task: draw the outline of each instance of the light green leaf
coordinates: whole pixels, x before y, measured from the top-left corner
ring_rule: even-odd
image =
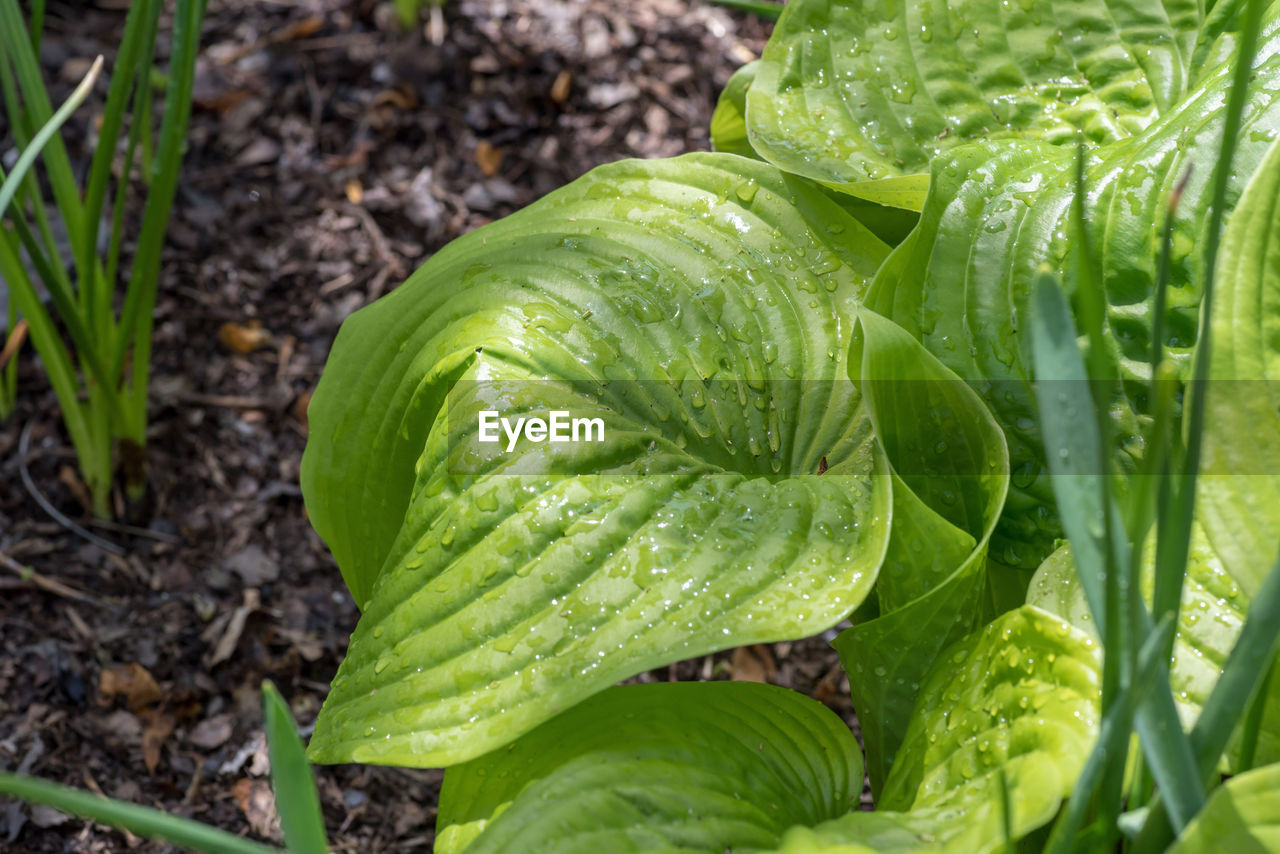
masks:
[[[1249,597],[1224,567],[1199,524],[1194,528],[1188,565],[1174,641],[1170,678],[1173,694],[1184,728],[1190,729],[1214,686],[1248,614]],[[1060,616],[1097,639],[1098,633],[1077,577],[1070,546],[1063,546],[1047,559],[1036,572],[1028,592],[1028,603]],[[1256,759],[1258,763],[1280,761],[1280,686],[1273,678],[1266,710],[1259,732]],[[1146,548],[1142,565],[1142,593],[1150,605],[1154,570],[1154,549]],[[1239,733],[1235,733],[1228,748],[1225,768],[1233,768],[1239,749]]]
[[[862,728],[872,786],[878,791],[903,735],[923,677],[940,650],[977,628],[981,615],[986,545],[1007,493],[1007,454],[1001,432],[966,384],[931,359],[923,358],[919,345],[901,328],[869,312],[862,312],[850,360],[851,377],[856,375],[866,398],[874,432],[885,451],[894,481],[891,538],[876,591],[879,617],[844,631],[834,643],[846,668]]]
[[[710,121],[710,139],[714,151],[734,154],[755,159],[761,159],[749,142],[745,116],[745,99],[747,90],[754,78],[759,62],[754,61],[737,68],[719,97]]]
[[[603,167],[519,214],[451,244],[395,293],[347,321],[313,402],[303,484],[312,520],[334,551],[363,613],[309,747],[314,760],[450,765],[480,755],[622,678],[666,663],[735,645],[808,636],[833,625],[864,601],[885,555],[895,485],[845,361],[859,298],[886,248],[819,188],[764,164],[729,155],[693,155],[669,161],[629,162]],[[963,383],[951,376],[947,417],[931,425],[930,444],[977,441],[950,464],[971,467],[948,488],[917,470],[900,482],[931,491],[922,500],[951,525],[977,530],[994,514],[1007,472],[996,433]],[[504,446],[478,442],[478,416],[489,409],[513,417],[551,409],[603,419],[605,442]],[[881,359],[934,365],[927,352],[895,329]],[[934,401],[908,394],[893,413],[905,425],[928,417],[909,408]]]
[[[540,851],[571,852],[715,851],[774,846],[792,824],[814,824],[843,814],[857,806],[862,784],[862,761],[851,732],[833,713],[803,695],[771,686],[718,682],[639,685],[611,688],[531,731],[509,747],[447,771],[437,826],[437,854]]]
[[[1275,382],[1280,375],[1280,261],[1276,249],[1280,228],[1280,146],[1273,146],[1264,164],[1254,174],[1242,204],[1230,218],[1223,239],[1216,282],[1213,324],[1213,352],[1205,391],[1206,419],[1198,493],[1197,513],[1208,536],[1225,567],[1246,593],[1256,593],[1273,561],[1280,539],[1280,389]]]
[[[835,187],[831,188],[854,198],[897,209],[919,212],[926,201],[930,178],[927,172],[922,173],[864,181],[853,185]]]
[[[835,409],[829,419],[819,406],[774,435],[778,449],[748,448],[749,435],[719,435],[741,421],[755,428],[782,417],[795,418],[800,382],[823,383],[843,374],[841,348],[852,324],[843,307],[855,303],[886,253],[886,247],[810,185],[765,166],[726,155],[693,155],[666,161],[629,161],[600,168],[516,215],[452,243],[395,292],[345,323],[310,411],[312,438],[303,461],[303,483],[311,519],[333,552],[358,603],[364,608],[383,565],[394,566],[419,537],[397,543],[415,486],[415,471],[446,394],[462,377],[499,369],[521,379],[652,382],[622,391],[661,398],[625,407],[629,422],[662,421],[662,431],[711,457],[716,466],[769,474],[814,471],[843,429],[845,410]],[[790,396],[763,412],[754,408],[760,389],[752,387],[747,419],[738,400],[712,397],[709,384],[749,380],[756,385],[767,379]]]
[[[1229,780],[1212,794],[1201,813],[1188,825],[1167,854],[1209,854],[1213,852],[1227,851],[1251,854],[1275,854],[1280,851],[1280,764],[1272,764],[1240,775]]]
[[[926,197],[928,185],[928,174],[922,174],[862,183],[843,192],[832,190],[831,194],[844,209],[890,245],[897,245],[906,237],[919,219],[914,214],[920,210]],[[751,146],[745,118],[745,97],[759,64],[757,60],[740,67],[731,78],[719,98],[710,125],[710,135],[714,150],[762,160]]]
[[[1005,431],[1011,454],[1012,488],[1006,512],[992,541],[992,556],[1005,565],[1033,568],[1047,555],[1062,532],[1055,515],[1039,427],[1039,413],[1029,384],[1033,376],[1028,316],[1032,281],[1043,265],[1064,273],[1069,295],[1078,287],[1069,263],[1068,215],[1074,192],[1075,149],[1035,140],[1005,139],[953,148],[934,159],[929,198],[916,231],[890,256],[867,298],[868,306],[912,331],[946,366],[975,385]],[[1164,216],[1173,190],[1199,152],[1215,150],[1221,127],[1221,106],[1230,84],[1230,64],[1207,67],[1194,88],[1138,135],[1089,149],[1086,164],[1086,218],[1108,305],[1104,335],[1119,364],[1123,393],[1108,404],[1113,416],[1114,453],[1122,470],[1132,470],[1142,451],[1138,431],[1150,405],[1146,398],[1150,369],[1150,305]],[[1200,255],[1193,250],[1203,237],[1212,171],[1197,163],[1183,194],[1174,235],[1168,310],[1165,319],[1165,352],[1185,378],[1195,344],[1201,288],[1197,278]],[[1280,3],[1269,8],[1245,119],[1229,201],[1233,206],[1248,176],[1263,157],[1280,124]]]
[[[775,27],[747,96],[747,117],[755,150],[781,168],[833,186],[926,171],[933,156],[956,145],[980,139],[1014,138],[1044,140],[1051,144],[1074,139],[1077,126],[1099,143],[1123,139],[1141,131],[1179,100],[1193,74],[1192,50],[1201,21],[1195,0],[1171,0],[1142,4],[1112,0],[1020,0],[1016,4],[994,0],[889,0],[875,4],[842,0],[792,0]]]
[[[949,648],[923,680],[912,725],[881,804],[886,810],[869,813],[855,809],[861,776],[857,753],[840,721],[800,695],[762,686],[713,683],[613,688],[534,730],[510,747],[447,772],[439,823],[441,854],[542,850],[569,851],[775,851],[781,854],[848,854],[868,852],[992,852],[1005,843],[998,787],[1002,771],[1009,782],[1011,833],[1018,839],[1052,819],[1083,762],[1097,728],[1099,657],[1095,642],[1057,617],[1023,606]]]
[[[1008,471],[999,432],[965,384],[942,368],[905,332],[866,312],[852,372],[846,363],[859,295],[885,248],[818,187],[730,154],[606,166],[520,214],[451,245],[396,293],[346,324],[314,402],[304,482],[313,521],[330,542],[364,611],[309,748],[316,760],[449,765],[491,750],[619,679],[668,662],[735,645],[806,636],[830,627],[863,602],[890,547],[890,528],[957,545],[944,554],[901,540],[884,593],[888,610],[913,602],[954,578],[980,592],[981,546],[1002,502]],[[478,412],[501,409],[510,417],[551,408],[599,416],[608,426],[604,443],[527,445],[512,453],[476,442]],[[924,671],[940,647],[972,626],[964,598],[933,598],[935,637],[909,639],[910,662],[895,668],[903,686]],[[370,505],[402,521],[397,531],[370,513]]]
[[[885,808],[957,807],[990,799],[998,769],[1006,770],[1016,805],[1040,779],[1053,798],[1063,797],[1074,781],[1096,735],[1099,715],[1100,649],[1094,640],[1056,616],[1028,605],[1002,616],[946,651],[931,670],[923,685],[912,721],[879,803]],[[1049,819],[1057,808],[1036,810],[1040,822]]]
[[[779,854],[906,854],[910,852],[951,852],[971,854],[1001,850],[1006,842],[999,775],[1007,776],[1012,837],[1021,838],[1051,820],[1074,783],[1096,736],[1100,711],[1100,653],[1095,641],[1062,620],[1026,605],[1008,613],[946,650],[923,681],[907,735],[874,813],[856,812],[812,828],[792,828],[784,838]]]

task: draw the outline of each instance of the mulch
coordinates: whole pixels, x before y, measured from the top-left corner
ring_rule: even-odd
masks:
[[[445,37],[437,46],[422,31],[401,32],[388,2],[210,0],[187,157],[166,247],[156,322],[148,455],[151,491],[143,506],[118,507],[125,524],[91,527],[108,545],[89,542],[41,510],[22,476],[64,516],[88,526],[73,455],[42,371],[29,347],[20,354],[20,409],[0,427],[0,564],[0,702],[0,769],[22,771],[188,816],[267,841],[281,841],[266,776],[259,689],[263,678],[275,681],[304,727],[312,723],[358,616],[332,560],[306,520],[297,481],[307,402],[338,326],[348,314],[391,289],[449,240],[527,204],[596,165],[626,157],[667,156],[708,147],[707,126],[716,96],[736,66],[758,54],[769,31],[766,22],[694,0],[452,0],[444,7]],[[442,771],[337,765],[316,770],[334,851],[429,851]],[[639,679],[763,678],[819,697],[852,722],[847,685],[824,638],[685,661]],[[88,4],[50,3],[42,60],[63,93],[118,36],[126,2],[98,0]],[[52,812],[0,802],[0,850],[36,852],[163,851],[169,848]],[[77,166],[86,164],[93,127],[92,108],[82,111],[64,131]],[[12,567],[31,566],[38,576],[22,577]]]

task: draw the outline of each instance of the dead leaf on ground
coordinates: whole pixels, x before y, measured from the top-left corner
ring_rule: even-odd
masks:
[[[269,762],[265,734],[261,729],[253,733],[245,744],[241,746],[233,756],[222,763],[218,770],[219,775],[238,774],[248,765],[247,773],[254,776],[262,776],[269,772]]]
[[[37,804],[30,806],[31,820],[34,825],[42,829],[47,829],[59,826],[71,820],[70,816],[51,807]]]
[[[349,202],[353,204],[359,204],[363,201],[364,191],[361,182],[355,178],[351,178],[346,181],[345,186],[345,194]]]
[[[381,91],[375,95],[371,103],[371,110],[388,105],[398,110],[405,111],[415,109],[418,105],[417,99],[412,91],[401,88],[389,88]]]
[[[135,662],[110,668],[101,673],[99,681],[99,704],[108,707],[117,696],[123,696],[132,712],[136,713],[161,699],[162,693],[154,678],[144,667]]]
[[[769,682],[777,675],[777,668],[769,648],[764,645],[757,644],[738,648],[734,650],[731,663],[731,677],[733,681],[743,681],[763,683]]]
[[[274,839],[280,838],[280,825],[273,794],[269,784],[264,781],[245,778],[237,781],[232,788],[233,797],[248,821],[253,832],[259,836]]]
[[[172,714],[163,710],[154,710],[143,715],[142,745],[144,762],[150,774],[154,774],[159,763],[161,751],[164,743],[173,732],[175,725],[175,720]]]
[[[269,41],[276,43],[281,43],[311,36],[323,28],[326,19],[321,15],[312,15],[302,20],[290,24],[283,28],[272,33],[269,37]]]
[[[292,649],[296,650],[303,660],[310,662],[318,661],[324,655],[324,646],[321,640],[317,637],[295,628],[277,627],[274,632],[280,640],[287,642]]]
[[[224,563],[225,568],[239,576],[247,587],[260,587],[266,583],[274,581],[279,577],[279,565],[258,544],[249,544],[226,559]]]
[[[826,673],[814,688],[811,697],[826,705],[835,694],[844,671],[838,664]]]
[[[219,341],[226,347],[234,352],[241,354],[247,354],[271,344],[271,333],[262,327],[259,321],[254,320],[244,324],[229,321],[222,324],[219,329],[218,334]]]
[[[561,104],[565,102],[569,96],[572,82],[572,78],[571,73],[567,70],[561,70],[554,80],[550,90],[550,97],[553,102],[557,104]]]
[[[475,152],[475,161],[486,177],[493,177],[499,172],[503,159],[503,151],[486,140],[481,140],[477,145]]]
[[[405,836],[413,831],[420,831],[428,827],[432,816],[422,807],[410,800],[399,801],[394,811],[395,818],[394,825],[394,837],[399,838]]]

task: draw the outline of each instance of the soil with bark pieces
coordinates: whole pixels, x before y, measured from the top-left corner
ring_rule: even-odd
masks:
[[[452,0],[444,7],[444,42],[399,29],[389,4],[363,0],[209,0],[186,162],[165,250],[156,324],[148,454],[151,494],[145,507],[117,507],[132,525],[90,526],[108,545],[87,541],[39,508],[37,494],[75,523],[90,525],[74,460],[49,386],[29,347],[20,354],[20,408],[0,429],[0,767],[18,770],[197,819],[271,843],[281,839],[267,780],[259,694],[262,679],[276,682],[304,727],[313,722],[358,616],[330,556],[307,522],[298,485],[299,460],[306,438],[306,405],[339,324],[348,314],[389,290],[450,239],[525,205],[601,162],[705,149],[713,102],[734,68],[760,52],[769,25],[695,0]],[[441,772],[350,765],[316,769],[334,851],[429,851]],[[772,681],[816,696],[853,722],[846,682],[824,638],[713,655],[638,677],[642,680],[743,678]],[[50,3],[41,62],[61,98],[99,52],[109,56],[122,28],[124,1],[99,0],[86,4]],[[169,848],[49,811],[0,800],[0,850],[35,852],[161,851]],[[64,132],[76,167],[83,168],[105,80]]]

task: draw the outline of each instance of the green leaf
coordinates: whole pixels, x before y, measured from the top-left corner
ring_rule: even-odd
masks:
[[[1073,140],[1079,126],[1097,143],[1120,140],[1142,131],[1180,99],[1195,71],[1190,56],[1201,23],[1195,0],[1173,0],[1144,4],[1109,0],[1024,0],[1016,4],[987,0],[864,3],[847,0],[791,0],[776,26],[747,97],[747,116],[755,149],[781,168],[833,186],[851,187],[862,181],[926,171],[934,155],[963,143],[981,139],[1020,138],[1056,143]]]
[[[872,785],[878,792],[904,733],[921,680],[941,649],[977,628],[981,613],[986,545],[1005,498],[1007,487],[1007,455],[1000,430],[965,383],[927,357],[907,332],[869,312],[861,312],[850,361],[851,378],[856,376],[866,399],[874,433],[886,453],[894,483],[890,541],[876,590],[879,617],[844,631],[834,643],[845,665],[862,727]]]
[[[853,307],[886,248],[818,189],[764,165],[729,155],[693,155],[669,161],[632,161],[603,167],[531,207],[451,244],[398,290],[345,323],[311,408],[312,433],[304,463],[304,488],[313,522],[329,543],[364,613],[309,746],[316,760],[449,765],[482,754],[621,678],[674,660],[736,645],[812,634],[836,623],[864,599],[884,553],[890,497],[856,392],[843,375]],[[557,407],[604,418],[605,442],[527,445],[513,454],[474,442],[478,412],[494,408],[512,416]]]
[[[1198,517],[1225,567],[1246,594],[1258,591],[1280,543],[1280,398],[1274,380],[1280,367],[1280,349],[1277,345],[1280,317],[1280,263],[1275,254],[1275,239],[1280,233],[1280,146],[1272,146],[1264,164],[1255,172],[1240,206],[1229,220],[1220,255],[1213,323],[1214,352],[1204,393],[1208,428],[1204,434],[1197,509]]]
[[[746,448],[749,436],[701,435],[744,418],[738,400],[707,399],[706,381],[726,379],[825,382],[840,375],[840,347],[849,335],[842,306],[856,301],[886,253],[884,246],[813,187],[765,166],[724,155],[692,155],[667,161],[630,161],[603,167],[514,216],[452,243],[393,294],[353,316],[344,326],[310,412],[313,430],[302,468],[310,518],[331,548],[358,603],[364,608],[383,564],[399,561],[392,551],[414,492],[417,463],[448,389],[482,361],[543,378],[653,380],[655,385],[633,391],[664,395],[661,404],[672,408],[701,384],[702,395],[666,414],[665,428],[723,464],[775,473],[769,463],[784,451],[759,456]],[[814,470],[842,428],[809,414],[776,440],[788,440],[787,472]],[[798,383],[775,408],[794,419]],[[725,438],[739,438],[743,452],[725,447]],[[765,420],[751,405],[753,427]]]
[[[82,818],[131,832],[152,839],[166,840],[193,850],[215,854],[272,854],[278,850],[234,835],[202,823],[168,814],[156,809],[105,798],[91,793],[30,777],[0,772],[0,794],[14,797],[33,803],[39,803]]]
[[[812,828],[793,828],[784,838],[780,854],[848,854],[852,852],[994,852],[1005,846],[1005,816],[1002,807],[1002,778],[1008,781],[1010,835],[1020,839],[1052,819],[1082,768],[1098,730],[1100,661],[1099,647],[1085,634],[1040,609],[1025,606],[1008,613],[946,650],[922,683],[907,735],[874,813],[856,812]]]
[[[715,682],[635,685],[609,689],[531,731],[510,746],[446,772],[437,826],[437,851],[442,854],[539,851],[572,852],[627,852],[669,850],[716,852],[775,846],[789,825],[818,823],[856,808],[862,784],[862,766],[857,744],[843,721],[819,704],[795,692],[757,684]]]
[[[759,62],[754,61],[737,68],[719,97],[710,121],[710,139],[714,151],[734,154],[755,159],[761,159],[751,146],[748,136],[745,115],[745,99],[747,90],[754,78]]]
[[[958,806],[987,798],[976,793],[995,791],[997,769],[1004,768],[1016,804],[1032,790],[1052,793],[1039,800],[1044,803],[1064,797],[1077,776],[1098,729],[1100,649],[1093,640],[1058,617],[1028,605],[1002,616],[944,652],[922,684],[915,712],[879,804],[887,809]],[[1041,821],[1049,819],[1057,808],[1035,810]],[[991,797],[993,808],[1000,799]]]
[[[1097,731],[1099,655],[1094,641],[1057,617],[1023,606],[949,648],[924,679],[909,734],[880,805],[886,809],[869,814],[855,809],[861,776],[856,750],[839,720],[801,696],[766,686],[721,683],[630,686],[610,689],[534,730],[507,748],[448,771],[441,799],[438,850],[443,854],[538,850],[573,851],[776,851],[780,854],[848,854],[852,852],[992,852],[1004,845],[1006,829],[1000,798],[1001,780],[1008,780],[1009,834],[1020,839],[1052,818],[1076,777]]]
[[[1170,679],[1176,704],[1185,729],[1190,729],[1217,682],[1248,613],[1249,597],[1228,572],[1198,524],[1194,529],[1187,572],[1174,639]],[[1064,546],[1047,559],[1034,575],[1028,594],[1028,603],[1060,616],[1097,639],[1098,634],[1080,586],[1069,546]],[[1272,679],[1266,713],[1259,730],[1256,760],[1259,764],[1280,761],[1280,684]],[[1142,585],[1144,598],[1150,603],[1154,568],[1153,548],[1144,550]],[[1224,764],[1226,770],[1234,768],[1239,748],[1238,733],[1231,741]]]
[[[597,170],[521,213],[454,243],[388,298],[354,316],[343,328],[313,403],[303,483],[312,520],[330,544],[364,613],[320,717],[309,749],[314,760],[450,765],[492,750],[619,679],[677,660],[737,645],[807,636],[832,626],[864,602],[889,547],[888,518],[901,507],[927,510],[929,531],[963,528],[966,559],[996,514],[1007,474],[999,434],[967,388],[892,324],[863,315],[867,336],[856,362],[881,366],[861,377],[868,403],[858,394],[846,363],[859,297],[886,248],[819,188],[763,164],[730,155],[693,155],[669,161],[625,162]],[[605,442],[503,446],[477,442],[479,413],[499,409],[511,418],[553,409],[607,423]],[[893,371],[914,371],[946,389],[937,396],[882,388]],[[916,571],[946,579],[952,571],[921,550],[895,570],[905,591]],[[888,470],[896,442],[918,441],[923,429],[929,440],[911,470]],[[942,639],[919,645],[922,672]],[[873,432],[876,418],[885,423],[882,448]]]
[[[953,148],[933,160],[929,196],[916,231],[889,258],[866,299],[869,307],[912,331],[948,368],[971,382],[994,413],[1009,442],[1013,486],[1006,512],[992,541],[992,555],[1004,565],[1035,568],[1063,533],[1056,517],[1040,431],[1040,417],[1029,382],[1034,376],[1028,323],[1033,280],[1043,266],[1066,273],[1064,287],[1077,303],[1067,223],[1074,192],[1075,149],[1037,140],[1005,138]],[[1087,150],[1088,233],[1107,301],[1105,339],[1119,366],[1121,387],[1114,399],[1102,402],[1112,414],[1113,452],[1120,471],[1134,471],[1142,455],[1142,426],[1149,410],[1151,299],[1167,202],[1198,151],[1215,150],[1231,76],[1230,52],[1216,47],[1195,86],[1138,135]],[[1195,345],[1200,294],[1198,245],[1204,236],[1212,170],[1195,168],[1184,190],[1172,241],[1171,278],[1162,346],[1180,376],[1186,378]],[[1254,71],[1228,204],[1235,205],[1247,177],[1262,159],[1280,124],[1280,3],[1267,10],[1262,47]]]
[[[269,754],[272,785],[287,849],[292,854],[322,854],[328,850],[324,823],[314,779],[290,709],[272,683],[268,681],[262,684],[264,718]]]
[[[888,244],[897,245],[906,237],[919,219],[913,214],[919,211],[924,202],[928,186],[928,174],[865,182],[845,192],[831,191],[832,196],[852,215]],[[715,151],[736,154],[758,160],[762,159],[751,146],[745,116],[747,90],[754,78],[759,62],[755,61],[738,68],[718,99],[710,124],[711,143]]]
[[[1168,854],[1204,854],[1221,851],[1268,853],[1280,852],[1280,764],[1272,764],[1240,775],[1229,780],[1212,794],[1201,813],[1186,827],[1173,846],[1168,849]]]

